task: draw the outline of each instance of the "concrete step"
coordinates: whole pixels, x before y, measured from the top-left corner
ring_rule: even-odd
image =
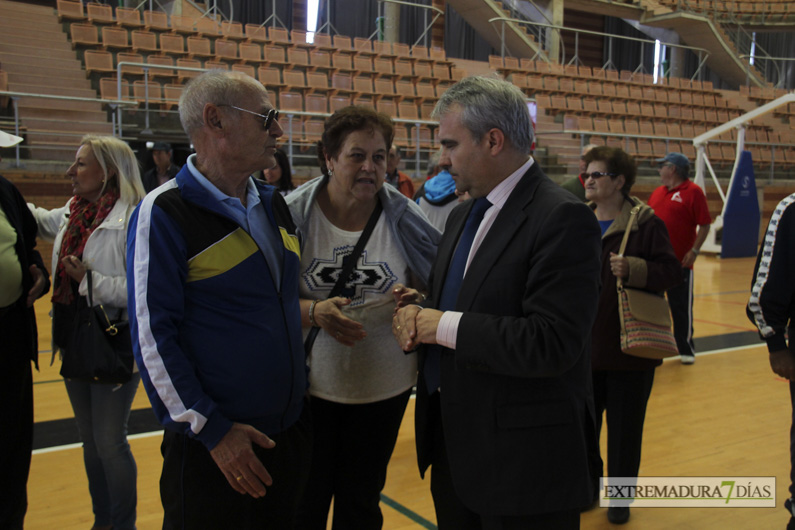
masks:
[[[36,32],[40,30],[48,32],[63,32],[63,26],[58,21],[56,15],[43,16],[45,15],[29,15],[9,14],[7,15],[2,15],[2,20],[1,24],[5,27],[13,26],[19,29],[26,29],[32,32]]]
[[[55,18],[55,10],[51,7],[43,6],[20,2],[4,0],[0,0],[0,15],[13,15],[15,14],[49,16]]]
[[[9,71],[22,71],[15,65],[34,66],[45,71],[52,69],[69,69],[82,71],[82,66],[73,51],[70,58],[57,59],[37,56],[28,56],[15,53],[0,52],[0,63],[2,63],[3,69]]]
[[[35,74],[13,72],[9,72],[8,76],[9,84],[42,85],[55,82],[75,87],[89,89],[91,88],[91,82],[80,72],[69,70],[64,70],[55,75],[46,75],[39,71]]]
[[[66,120],[30,118],[20,120],[27,127],[28,131],[47,131],[48,134],[54,132],[76,133],[81,136],[88,133],[112,133],[112,124],[105,119],[100,121],[90,121],[85,119],[77,120]]]
[[[74,160],[74,155],[71,160],[67,161],[31,159],[24,159],[20,162],[25,169],[42,173],[52,173],[64,175]],[[0,163],[0,174],[7,174],[9,168],[13,168],[14,161],[14,157],[5,157]],[[70,189],[65,192],[65,195],[68,196],[71,190],[71,185]]]
[[[37,30],[34,35],[26,35],[27,29],[0,27],[0,50],[4,50],[6,46],[17,45],[23,43],[27,46],[52,49],[62,49],[71,50],[71,44],[67,41],[66,36],[63,32],[46,32]]]
[[[104,112],[80,112],[80,116],[76,117],[74,112],[61,116],[54,116],[50,113],[43,115],[38,115],[29,112],[22,116],[28,126],[39,129],[64,130],[68,130],[75,127],[88,127],[92,124],[99,123],[109,123],[108,113]]]
[[[27,146],[28,151],[31,159],[45,161],[60,161],[68,163],[74,161],[76,151],[79,145],[79,140],[73,144],[61,145],[31,145]]]
[[[25,84],[13,84],[9,81],[9,89],[12,91],[23,92],[46,95],[52,95],[70,97],[93,98],[97,98],[97,92],[90,88],[79,88],[63,84],[52,86],[35,85]]]
[[[55,24],[51,27],[47,24],[36,24],[34,20],[34,25],[27,25],[27,20],[1,18],[0,21],[0,35],[5,36],[14,36],[18,38],[28,39],[32,37],[31,32],[35,30],[35,38],[48,41],[68,42],[66,34],[59,25]]]
[[[554,146],[558,149],[578,150],[580,145],[580,139],[572,137],[571,135],[549,135],[539,134],[538,139],[539,143],[542,142],[547,146]]]
[[[62,25],[57,22],[57,19],[47,20],[49,19],[32,16],[24,18],[14,17],[3,17],[0,21],[0,27],[5,28],[12,27],[21,30],[26,30],[34,34],[35,32],[42,31],[49,33],[59,32],[65,34]]]
[[[33,75],[39,77],[46,77],[50,79],[69,79],[76,80],[81,79],[86,79],[86,75],[84,71],[78,68],[72,67],[63,68],[42,66],[37,64],[11,63],[4,61],[0,54],[0,66],[9,73],[9,81],[12,75]]]
[[[70,45],[66,43],[59,43],[49,47],[44,47],[30,46],[26,44],[9,44],[0,42],[0,54],[16,54],[32,58],[38,57],[52,59],[76,59],[75,51],[71,49]]]
[[[22,96],[19,100],[19,105],[20,109],[25,108],[38,109],[82,111],[102,111],[102,104],[99,102],[74,101],[26,97]]]
[[[113,133],[111,124],[94,124],[91,131],[76,127],[69,131],[45,130],[34,130],[29,128],[26,137],[30,143],[35,140],[35,144],[44,145],[54,145],[62,143],[71,144],[76,141],[79,145],[79,140],[86,134],[95,134],[110,135]],[[74,131],[80,131],[79,133]]]
[[[28,105],[19,107],[20,118],[27,121],[34,120],[63,120],[71,122],[87,121],[92,122],[100,122],[107,121],[107,113],[103,110],[94,110],[90,111],[82,110],[77,110],[69,108],[65,109],[51,109]]]

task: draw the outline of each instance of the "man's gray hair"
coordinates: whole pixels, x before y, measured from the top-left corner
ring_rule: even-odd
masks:
[[[510,144],[522,153],[530,154],[534,136],[525,94],[511,83],[495,77],[473,76],[463,79],[446,90],[439,100],[432,114],[433,119],[438,119],[456,106],[461,107],[461,123],[467,128],[476,140],[480,140],[490,129],[495,128],[501,130]]]
[[[262,84],[253,78],[243,73],[221,70],[211,70],[192,79],[185,87],[179,101],[179,113],[181,123],[186,133],[190,137],[203,126],[203,111],[206,104],[211,103],[215,105],[240,105],[242,100],[254,93],[265,90]]]

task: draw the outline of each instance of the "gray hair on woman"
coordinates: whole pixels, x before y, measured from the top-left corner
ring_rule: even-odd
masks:
[[[461,122],[470,132],[476,140],[480,140],[492,127],[501,130],[510,144],[522,153],[530,153],[534,135],[525,95],[520,89],[509,82],[494,77],[472,76],[463,79],[446,90],[439,100],[432,114],[433,119],[438,119],[456,106],[461,108]]]
[[[121,199],[128,204],[136,204],[146,195],[141,179],[138,161],[134,153],[127,143],[113,136],[97,135],[87,135],[82,138],[80,145],[88,146],[102,169],[104,176],[102,194],[109,185],[118,187]]]
[[[190,138],[202,127],[204,122],[203,115],[205,104],[211,103],[217,106],[224,105],[239,105],[242,99],[253,93],[265,91],[264,85],[244,73],[221,70],[210,70],[192,79],[185,87],[179,101],[179,112],[181,124]]]

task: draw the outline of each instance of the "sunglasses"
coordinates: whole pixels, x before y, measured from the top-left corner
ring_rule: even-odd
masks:
[[[605,173],[597,171],[596,172],[588,173],[584,173],[583,175],[584,179],[591,178],[596,179],[594,180],[601,178],[605,176],[614,177],[618,176],[617,175],[616,173]]]
[[[265,115],[235,106],[231,105],[218,105],[221,106],[225,106],[240,111],[262,118],[264,121],[264,130],[269,131],[274,121],[277,121],[279,117],[279,111],[275,109],[272,109],[268,111],[267,115]]]

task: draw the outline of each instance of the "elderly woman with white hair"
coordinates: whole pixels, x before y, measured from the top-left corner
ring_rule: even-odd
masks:
[[[86,271],[91,270],[94,304],[102,304],[111,320],[125,316],[127,303],[126,270],[127,222],[135,207],[145,194],[136,157],[126,143],[112,136],[85,136],[67,173],[71,181],[74,194],[63,207],[51,210],[29,206],[37,222],[39,237],[54,242],[52,259],[53,291],[53,354],[60,351],[62,356],[85,355],[83,351],[73,351],[70,344],[78,304],[84,303],[87,292]],[[120,385],[95,383],[87,380],[65,379],[66,389],[73,408],[83,446],[84,458],[94,513],[94,530],[106,529],[125,530],[135,528],[137,467],[127,440],[127,422],[140,377],[135,369],[130,381]]]

